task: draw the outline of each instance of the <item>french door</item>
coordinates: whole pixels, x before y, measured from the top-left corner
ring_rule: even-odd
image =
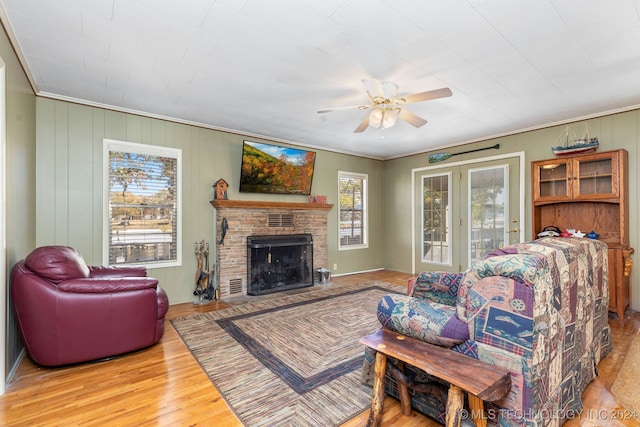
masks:
[[[415,243],[414,254],[416,271],[463,271],[471,264],[498,248],[521,241],[524,236],[520,219],[522,193],[520,170],[520,157],[510,157],[492,160],[487,160],[414,170],[415,224]]]

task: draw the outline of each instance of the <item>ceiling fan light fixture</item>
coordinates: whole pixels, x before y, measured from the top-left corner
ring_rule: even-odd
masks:
[[[392,82],[382,82],[372,79],[361,79],[365,86],[367,95],[370,101],[369,104],[347,107],[341,107],[319,110],[318,113],[325,113],[330,111],[353,108],[366,109],[371,109],[370,113],[364,117],[354,131],[356,133],[364,132],[369,127],[378,128],[382,127],[382,130],[393,127],[399,119],[417,128],[427,124],[426,120],[407,110],[402,108],[406,104],[419,102],[452,96],[452,91],[448,88],[444,88],[416,93],[400,97],[397,96],[398,89],[398,85]]]
[[[400,109],[398,108],[391,108],[389,109],[385,109],[383,117],[382,124],[383,129],[386,129],[392,127],[396,124],[399,115]]]
[[[369,126],[371,126],[375,128],[379,127],[383,120],[384,113],[382,109],[376,108],[370,113],[369,118]]]

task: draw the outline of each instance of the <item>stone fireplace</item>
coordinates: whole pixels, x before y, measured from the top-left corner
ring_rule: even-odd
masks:
[[[315,268],[327,268],[327,215],[333,204],[269,202],[238,200],[214,200],[210,202],[215,209],[216,233],[215,280],[220,289],[220,298],[244,295],[257,295],[289,289],[299,286],[311,286]],[[268,247],[256,248],[255,257],[261,259],[263,269],[259,270],[260,274],[265,273],[261,289],[256,292],[251,289],[250,270],[248,266],[252,252],[249,246],[254,244],[260,246],[254,238],[267,238],[271,236],[278,243],[290,243],[291,236],[309,235],[311,254],[308,245],[296,242],[294,250],[304,250],[308,253],[294,253],[293,257],[301,259],[310,276],[302,275],[300,283],[287,283],[283,274],[293,275],[293,267],[288,266],[286,273],[283,265],[268,265],[269,259]],[[272,245],[271,262],[275,262],[275,255],[282,257],[279,250],[275,251]],[[282,259],[278,263],[289,263],[292,254]],[[225,223],[227,228],[222,230]],[[304,284],[310,280],[311,284]]]

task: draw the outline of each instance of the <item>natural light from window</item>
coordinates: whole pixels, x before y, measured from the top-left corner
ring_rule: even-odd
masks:
[[[109,265],[132,264],[142,264],[155,267],[177,266],[181,264],[181,235],[180,212],[181,188],[180,184],[181,166],[181,150],[177,149],[116,141],[105,140],[105,206],[106,210],[105,239],[105,260]]]
[[[503,246],[508,240],[505,227],[505,220],[508,216],[506,199],[508,195],[507,183],[508,179],[508,170],[506,166],[493,167],[473,169],[469,171],[469,207],[470,211],[468,216],[469,226],[470,257],[469,265],[481,260],[487,254]]]
[[[422,181],[423,202],[422,217],[423,230],[422,231],[422,258],[424,262],[429,263],[451,265],[450,231],[451,215],[450,208],[451,189],[451,173],[442,174],[423,176]]]
[[[339,250],[357,249],[368,247],[367,212],[367,185],[368,175],[348,172],[339,172],[338,176],[339,206]]]

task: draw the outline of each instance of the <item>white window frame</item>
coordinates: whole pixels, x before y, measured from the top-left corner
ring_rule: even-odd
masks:
[[[452,249],[451,244],[452,230],[451,226],[452,220],[451,203],[452,205],[452,173],[450,172],[428,174],[422,175],[420,179],[421,197],[421,224],[425,224],[425,219],[424,212],[425,208],[424,203],[424,183],[425,179],[446,176],[448,185],[447,198],[447,206],[445,224],[447,239],[447,256],[448,262],[438,262],[424,259],[424,252],[421,256],[422,262],[424,264],[433,265],[452,266]],[[424,234],[424,230],[420,231],[421,248],[424,248],[425,243]]]
[[[110,169],[110,160],[109,151],[115,151],[128,152],[145,155],[174,158],[176,159],[176,201],[177,205],[176,210],[176,260],[137,263],[148,268],[153,268],[176,267],[182,265],[182,158],[182,150],[175,148],[150,145],[107,139],[103,139],[103,206],[104,210],[103,221],[103,265],[109,265],[110,236],[109,229],[111,218],[110,199],[109,201],[110,183],[109,175]],[[133,265],[134,263],[124,263],[116,265]]]
[[[363,249],[368,248],[368,174],[357,173],[344,171],[338,171],[338,208],[337,212],[338,218],[338,228],[337,232],[338,236],[338,251]],[[342,179],[361,179],[363,188],[362,193],[362,222],[361,226],[363,237],[362,243],[358,244],[349,244],[343,245],[341,242],[341,234],[340,223],[341,219],[340,198],[340,184]]]
[[[509,205],[510,207],[509,192],[509,164],[503,164],[501,165],[473,168],[469,169],[467,173],[468,174],[467,183],[468,181],[467,196],[468,197],[467,204],[467,214],[468,222],[467,226],[468,234],[467,238],[470,246],[473,238],[472,233],[473,229],[472,206],[472,173],[481,172],[489,170],[502,170],[504,186],[502,197],[504,206],[504,229],[502,238],[505,243],[509,242],[509,227],[508,218],[510,218]],[[470,249],[467,255],[467,265],[472,265],[472,254]]]

